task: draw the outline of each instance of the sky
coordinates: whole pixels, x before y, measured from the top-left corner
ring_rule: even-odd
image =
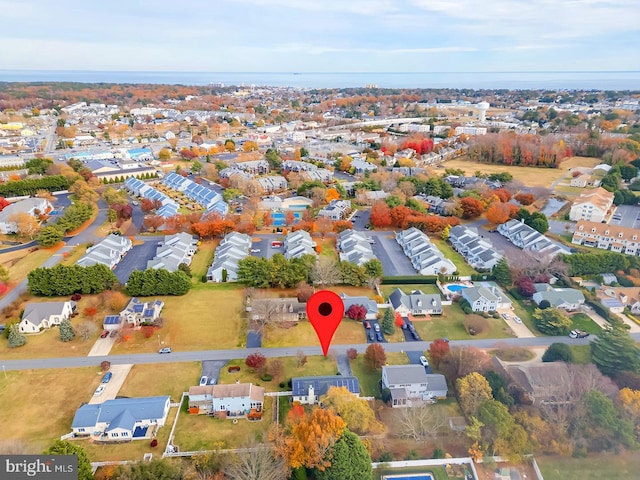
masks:
[[[97,70],[219,72],[455,72],[640,70],[640,0],[186,0],[107,0],[0,0],[0,70]]]

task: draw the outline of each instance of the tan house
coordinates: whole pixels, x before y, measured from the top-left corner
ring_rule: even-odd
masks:
[[[248,383],[237,383],[235,384],[225,384],[201,386],[192,386],[189,390],[189,413],[213,415],[222,419],[244,417],[251,419],[258,419],[262,418],[264,404],[265,388]]]
[[[613,313],[622,313],[625,308],[629,308],[630,314],[640,314],[640,287],[606,287],[597,291],[596,294],[601,303]]]
[[[290,297],[288,298],[277,298],[253,299],[247,304],[246,311],[250,313],[250,318],[255,321],[266,321],[297,322],[298,320],[306,318],[306,303],[300,303],[296,297]]]
[[[570,210],[570,220],[575,221],[579,221],[583,220],[595,222],[602,222],[606,217],[613,204],[614,194],[600,187],[586,191],[576,198]]]
[[[637,255],[639,251],[640,241],[640,229],[636,229],[614,225],[610,225],[592,221],[580,221],[576,224],[572,240],[573,244],[613,251],[630,255]]]

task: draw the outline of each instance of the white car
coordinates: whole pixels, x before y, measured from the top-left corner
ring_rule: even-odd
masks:
[[[251,253],[260,253],[261,250],[259,249],[251,249]]]
[[[509,320],[510,317],[509,314],[505,313],[502,313],[501,315],[505,320]]]
[[[95,396],[100,396],[104,391],[106,387],[105,385],[101,385],[95,390],[94,395]]]
[[[208,377],[206,376],[202,376],[200,379],[199,386],[206,386],[208,382]]]
[[[522,324],[522,320],[518,316],[514,316],[514,321],[519,324]]]
[[[420,356],[420,359],[419,359],[422,366],[426,366],[425,367],[429,365],[427,358],[424,356]]]

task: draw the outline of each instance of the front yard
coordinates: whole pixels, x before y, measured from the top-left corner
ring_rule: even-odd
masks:
[[[292,347],[299,346],[320,345],[315,331],[309,321],[302,320],[290,328],[283,328],[276,326],[268,326],[263,337],[262,347]],[[333,338],[332,345],[357,344],[365,343],[366,339],[362,322],[344,318],[339,325]]]

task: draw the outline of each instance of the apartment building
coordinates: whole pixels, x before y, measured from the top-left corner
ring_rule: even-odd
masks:
[[[597,188],[583,192],[574,202],[570,210],[570,220],[575,221],[584,220],[594,222],[601,222],[606,219],[607,214],[613,205],[614,194],[599,187]]]
[[[572,240],[573,244],[602,249],[609,250],[630,255],[640,255],[640,230],[622,226],[610,225],[592,221],[578,221],[575,228]]]

